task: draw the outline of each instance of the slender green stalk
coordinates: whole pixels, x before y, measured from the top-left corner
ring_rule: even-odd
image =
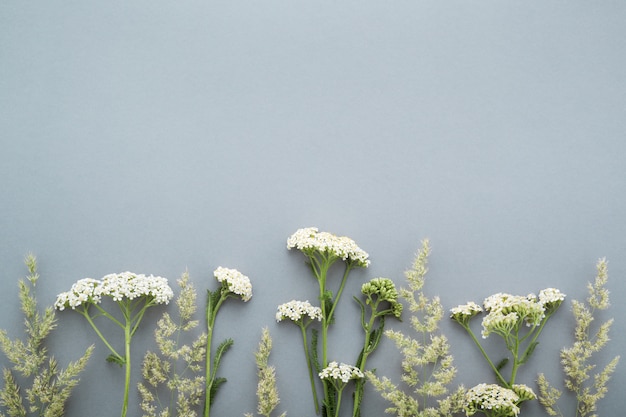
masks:
[[[499,382],[504,386],[509,387],[509,385],[505,378],[502,376],[497,368],[491,360],[482,346],[468,325],[461,323],[462,327],[466,330],[475,344],[479,349],[482,355],[489,365],[494,372]]]
[[[219,297],[214,304],[213,295],[209,290],[207,298],[207,310],[206,314],[207,326],[206,349],[205,370],[205,379],[206,383],[205,400],[203,414],[204,417],[210,417],[211,395],[216,376],[215,374],[217,370],[212,370],[212,362],[213,358],[211,357],[213,332],[218,311],[227,296],[224,296],[224,293],[221,288]]]
[[[129,390],[130,386],[131,372],[131,339],[132,337],[130,327],[130,323],[127,319],[125,330],[125,359],[124,363],[125,369],[125,381],[124,396],[122,412],[122,416],[126,416],[128,409]]]
[[[309,353],[307,338],[306,327],[304,324],[300,323],[299,325],[302,334],[305,357],[307,361],[307,365],[313,398],[315,409],[316,414],[319,414],[319,406],[313,371],[312,365]]]
[[[95,324],[92,317],[88,314],[88,306],[83,309],[77,309],[86,319],[95,332],[101,340],[117,359],[123,360],[123,358],[112,346],[107,340]]]
[[[337,389],[337,395],[335,411],[334,415],[335,417],[339,417],[339,415],[341,407],[342,392],[344,387],[340,387],[342,388]]]

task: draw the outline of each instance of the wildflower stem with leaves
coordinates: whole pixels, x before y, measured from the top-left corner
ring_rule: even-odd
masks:
[[[482,324],[482,336],[485,340],[492,332],[502,338],[512,358],[512,369],[509,377],[505,378],[500,371],[509,361],[508,357],[495,364],[488,355],[474,334],[470,324],[473,317],[482,312],[482,308],[473,302],[455,307],[451,311],[451,318],[461,325],[470,336],[493,371],[499,383],[503,386],[510,389],[515,382],[517,373],[520,366],[527,362],[538,344],[537,340],[548,320],[558,309],[565,297],[558,289],[548,288],[541,291],[538,297],[532,294],[525,296],[519,296],[503,293],[494,294],[485,299],[483,305],[488,313],[484,318]]]
[[[307,352],[305,347],[307,366],[312,367],[319,371],[328,366],[328,330],[334,319],[334,314],[345,287],[350,272],[356,267],[369,267],[369,255],[364,251],[351,239],[347,237],[340,237],[327,232],[321,232],[316,228],[310,227],[298,230],[288,238],[287,245],[288,250],[297,249],[305,255],[312,272],[318,283],[321,317],[321,361],[319,357],[317,344],[318,338],[316,329],[312,329],[311,350]],[[322,379],[324,414],[328,417],[333,417],[335,408],[334,399],[334,387],[327,379]],[[338,261],[343,261],[344,269],[339,285],[334,293],[327,282],[330,268]],[[312,385],[316,413],[319,413],[319,408],[315,385]],[[303,338],[306,344],[306,333]]]
[[[389,278],[375,278],[362,285],[361,291],[366,299],[364,304],[358,297],[354,297],[355,301],[359,304],[361,311],[361,325],[365,333],[363,347],[357,360],[356,366],[361,372],[365,372],[368,357],[375,351],[379,344],[384,330],[386,316],[392,316],[399,319],[402,313],[403,306],[398,300],[398,293],[394,284]],[[353,417],[360,417],[361,413],[361,403],[363,399],[364,388],[366,380],[365,378],[358,378],[355,383],[355,387],[353,407]],[[369,307],[369,319],[366,319],[367,313],[367,307]]]
[[[220,284],[220,288],[214,291],[207,290],[206,323],[207,327],[206,340],[205,385],[205,399],[203,413],[204,417],[210,417],[210,409],[219,388],[227,379],[217,376],[222,356],[235,342],[230,338],[224,340],[217,348],[214,355],[212,353],[212,341],[217,315],[222,304],[229,298],[240,298],[245,302],[249,301],[252,296],[252,287],[249,278],[237,270],[222,267],[218,267],[214,272],[214,276]]]
[[[279,306],[276,315],[277,323],[285,319],[289,319],[298,326],[301,332],[305,357],[306,360],[313,400],[315,406],[316,414],[319,414],[319,407],[313,369],[315,365],[310,354],[308,345],[307,330],[308,327],[314,320],[321,321],[322,317],[322,311],[320,307],[314,307],[308,301],[301,301],[293,300]]]
[[[496,363],[491,359],[475,335],[471,327],[472,318],[481,313],[483,309],[477,304],[472,302],[451,309],[451,318],[462,326],[469,335],[494,373],[498,383],[506,390],[510,391],[507,395],[501,394],[505,391],[491,389],[486,392],[480,384],[478,391],[487,394],[468,400],[466,409],[468,413],[482,412],[488,415],[496,415],[491,411],[480,411],[492,409],[482,408],[476,404],[476,398],[484,398],[486,402],[495,392],[507,399],[517,398],[515,403],[516,407],[524,401],[537,398],[533,391],[526,386],[515,383],[519,367],[527,362],[535,350],[538,338],[547,322],[558,309],[565,297],[558,289],[548,288],[540,291],[539,296],[532,294],[525,296],[519,296],[503,293],[498,293],[490,296],[484,300],[483,305],[487,313],[482,322],[482,336],[484,340],[492,333],[501,337],[512,360],[511,370],[508,379],[502,374],[502,370],[510,360],[508,356]],[[517,415],[520,409],[507,407],[499,408],[500,412],[506,408],[508,414],[497,415]]]
[[[126,417],[128,409],[129,392],[131,377],[131,341],[141,322],[147,309],[158,304],[167,304],[174,295],[165,278],[127,272],[122,273],[105,275],[101,280],[85,278],[75,282],[69,291],[59,294],[55,303],[55,307],[60,310],[70,308],[82,314],[111,353],[106,360],[115,363],[125,368],[125,380],[121,416]],[[120,354],[108,341],[93,320],[101,315],[122,329],[124,336],[124,355]],[[100,305],[102,297],[109,297],[118,305],[122,317],[121,321]],[[92,307],[96,310],[94,314]]]

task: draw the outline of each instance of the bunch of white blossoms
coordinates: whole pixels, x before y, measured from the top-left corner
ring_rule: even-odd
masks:
[[[96,304],[101,301],[101,297],[95,290],[100,285],[100,281],[90,278],[83,278],[74,283],[69,291],[58,294],[54,307],[62,312],[67,307],[74,309],[84,303],[92,303]]]
[[[103,277],[100,286],[96,289],[101,295],[110,296],[115,301],[120,301],[124,298],[132,300],[144,296],[153,297],[156,304],[168,304],[173,295],[173,291],[169,286],[166,278],[151,275],[135,274],[131,272],[125,272],[117,274],[110,274]]]
[[[277,310],[276,317],[277,322],[279,322],[286,318],[287,318],[295,322],[300,322],[304,316],[308,316],[312,320],[322,321],[322,311],[320,307],[316,307],[312,305],[308,301],[302,301],[292,300],[292,301],[279,305]]]
[[[536,296],[532,294],[525,296],[519,296],[503,293],[497,293],[486,298],[483,303],[485,310],[490,313],[483,319],[483,337],[486,337],[491,331],[498,332],[510,327],[514,323],[524,321],[528,327],[539,326],[542,320],[545,316],[545,312],[543,303],[539,302]]]
[[[370,263],[368,253],[363,250],[351,239],[347,237],[340,237],[327,232],[321,232],[315,227],[304,228],[299,229],[287,239],[287,249],[295,248],[307,254],[317,251],[322,254],[331,254],[345,261],[348,260],[362,267],[368,267]]]
[[[473,387],[467,391],[465,399],[465,409],[468,416],[475,414],[477,412],[481,412],[491,416],[498,416],[502,417],[515,416],[519,414],[520,410],[517,404],[520,400],[519,396],[512,390],[496,384],[486,384],[482,383]]]
[[[347,383],[352,379],[357,379],[364,378],[364,374],[359,368],[343,363],[340,364],[334,361],[329,363],[327,367],[322,370],[319,374],[320,379],[327,379],[340,380],[345,383]]]
[[[564,300],[566,296],[559,290],[555,288],[547,288],[540,291],[539,296],[539,301],[544,307],[545,313],[550,313],[556,310]]]
[[[74,309],[80,305],[88,303],[97,304],[101,302],[102,296],[107,296],[112,297],[114,301],[118,302],[125,298],[132,300],[141,296],[151,297],[155,304],[168,304],[173,295],[173,291],[169,285],[166,278],[151,275],[135,274],[131,272],[125,272],[117,274],[111,274],[104,276],[101,280],[97,280],[90,278],[85,278],[74,283],[69,291],[59,294],[54,307],[62,311],[67,307]]]
[[[246,302],[250,300],[252,296],[252,286],[249,278],[237,270],[226,268],[219,266],[214,272],[214,277],[221,283],[226,283],[229,291],[240,296],[243,301]]]
[[[457,306],[451,309],[451,318],[464,325],[467,325],[470,319],[474,316],[482,312],[482,308],[474,302],[469,302],[466,304]]]
[[[565,294],[554,288],[548,288],[540,291],[539,297],[533,294],[525,296],[516,296],[504,293],[497,293],[485,299],[483,304],[485,308],[489,313],[483,320],[483,338],[486,338],[490,332],[505,333],[520,321],[525,322],[527,326],[532,327],[539,326],[546,315],[554,312],[560,305],[565,298]]]

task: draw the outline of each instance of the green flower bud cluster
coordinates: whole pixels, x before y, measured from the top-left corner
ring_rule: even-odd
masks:
[[[370,304],[373,296],[376,296],[378,302],[385,301],[391,304],[391,313],[397,318],[400,317],[404,306],[398,301],[398,292],[392,280],[385,278],[375,278],[362,285],[361,292],[368,297],[366,303]]]

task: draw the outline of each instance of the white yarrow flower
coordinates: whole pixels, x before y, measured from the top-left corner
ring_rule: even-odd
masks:
[[[471,301],[466,304],[455,307],[451,309],[452,315],[465,315],[472,316],[478,313],[482,312],[482,308],[474,302]]]
[[[334,361],[329,363],[327,367],[322,370],[319,374],[320,379],[329,379],[340,380],[345,383],[352,379],[357,379],[364,378],[364,375],[360,369],[351,365],[343,363],[339,364],[338,362]]]
[[[98,288],[98,292],[103,295],[112,297],[114,301],[120,301],[125,298],[132,300],[144,296],[153,297],[155,304],[168,304],[173,295],[173,291],[169,285],[166,278],[151,275],[147,276],[143,274],[136,274],[128,271],[116,274],[109,274],[102,278],[100,287]]]
[[[347,237],[340,237],[327,232],[321,232],[315,227],[301,228],[288,238],[286,247],[290,250],[294,248],[306,253],[306,252],[317,251],[324,254],[333,254],[345,261],[348,260],[362,267],[368,267],[370,263],[368,253],[364,251],[351,239]]]
[[[289,302],[279,305],[277,310],[276,317],[277,323],[287,318],[295,322],[301,321],[304,316],[308,316],[312,320],[322,321],[322,311],[320,307],[316,307],[310,304],[309,301],[301,301],[293,300]]]
[[[519,400],[518,395],[513,390],[505,388],[496,384],[486,384],[482,383],[473,387],[467,391],[465,401],[465,407],[468,416],[484,410],[499,410],[501,416],[517,416],[521,410],[516,404]]]
[[[252,286],[249,278],[237,270],[226,268],[219,266],[214,272],[214,276],[220,283],[225,282],[227,283],[229,291],[240,296],[245,303],[250,300],[252,296]]]
[[[56,309],[62,311],[67,307],[74,309],[84,303],[89,302],[96,304],[100,302],[102,297],[96,292],[100,284],[100,281],[90,278],[79,279],[76,283],[74,283],[69,291],[59,294],[54,305]]]
[[[70,291],[59,294],[55,303],[55,308],[63,310],[67,307],[74,309],[84,303],[90,303],[97,304],[101,302],[102,296],[108,296],[117,302],[125,298],[132,300],[142,296],[153,297],[155,304],[168,304],[174,294],[166,278],[151,275],[135,274],[131,272],[124,272],[117,274],[109,274],[105,276],[100,280],[89,278],[80,279],[72,285]]]
[[[547,288],[540,291],[539,296],[539,302],[544,305],[550,303],[563,301],[565,299],[566,295],[559,290],[555,288]]]

